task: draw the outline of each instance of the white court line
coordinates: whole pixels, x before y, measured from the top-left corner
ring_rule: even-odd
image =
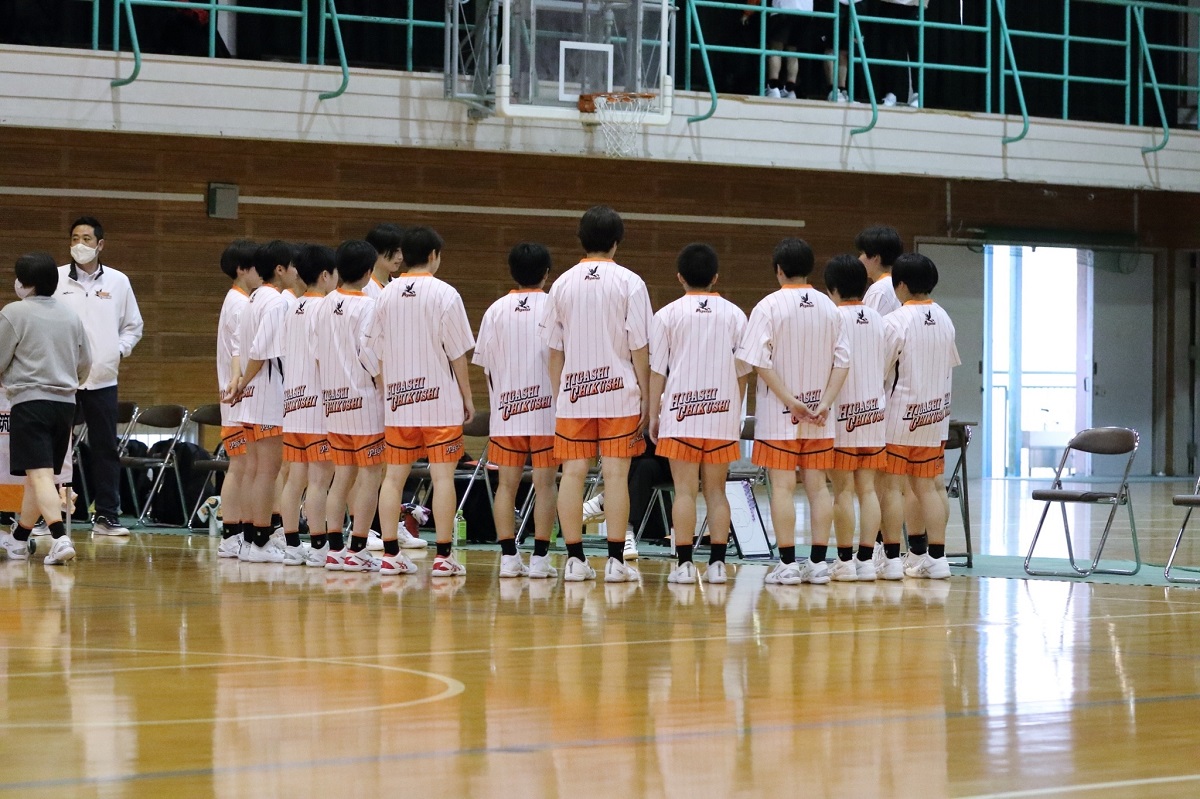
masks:
[[[1087,791],[1096,791],[1115,790],[1154,785],[1164,785],[1200,781],[1200,774],[1167,777],[1149,778],[1142,779],[1073,785],[986,794],[981,794],[959,797],[959,799],[1017,799],[1024,797],[1058,796]]]

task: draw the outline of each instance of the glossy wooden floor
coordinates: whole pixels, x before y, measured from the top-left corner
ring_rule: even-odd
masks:
[[[469,578],[431,584],[427,574],[396,579],[220,561],[209,538],[141,535],[126,544],[77,536],[80,560],[65,569],[0,561],[0,797],[606,797],[684,797],[1195,796],[1200,794],[1200,593],[1195,590],[955,577],[944,583],[764,587],[765,566],[742,566],[727,587],[666,585],[664,560],[642,559],[642,586],[496,580],[497,555],[468,552]],[[1028,538],[1020,485],[977,491],[981,550],[1004,554]],[[1159,557],[1179,517],[1168,500],[1183,484],[1155,484],[1138,488],[1151,557]]]

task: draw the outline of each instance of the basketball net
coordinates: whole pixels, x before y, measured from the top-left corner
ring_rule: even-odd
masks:
[[[600,129],[604,137],[605,151],[610,158],[629,158],[639,155],[638,138],[642,131],[644,121],[651,108],[656,95],[645,93],[604,93],[589,97]],[[581,102],[581,110],[586,110],[586,103]]]

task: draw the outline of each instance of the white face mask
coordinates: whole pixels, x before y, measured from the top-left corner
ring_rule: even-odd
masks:
[[[27,287],[22,284],[19,279],[14,281],[14,290],[17,296],[22,300],[34,294],[35,291],[35,287]]]
[[[98,254],[98,250],[83,243],[79,243],[72,246],[70,250],[71,255],[76,264],[88,264],[95,260]]]

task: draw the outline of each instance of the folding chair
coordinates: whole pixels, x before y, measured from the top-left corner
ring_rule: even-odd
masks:
[[[206,493],[210,484],[214,482],[214,474],[227,472],[229,467],[229,461],[222,442],[210,458],[196,459],[191,466],[194,471],[202,471],[206,473],[205,481],[202,485],[196,503],[185,525],[190,528],[197,515],[199,509],[206,499]],[[208,426],[220,428],[222,423],[220,405],[215,403],[201,406],[195,409],[191,415],[191,420],[201,428]]]
[[[1032,500],[1046,502],[1024,563],[1025,572],[1033,576],[1087,577],[1093,573],[1127,575],[1137,574],[1141,565],[1134,516],[1129,494],[1128,476],[1139,444],[1139,434],[1131,429],[1118,427],[1089,428],[1076,434],[1068,443],[1059,462],[1051,488],[1032,491]],[[1107,456],[1128,456],[1121,479],[1115,491],[1085,491],[1063,489],[1062,476],[1073,452]],[[1077,565],[1067,515],[1067,504],[1109,505],[1110,510],[1093,559],[1085,569]],[[1055,503],[1060,505],[1071,571],[1035,570],[1030,566],[1050,506]],[[1125,506],[1128,512],[1135,564],[1132,570],[1098,568],[1100,560],[1119,506]]]
[[[1188,577],[1178,577],[1173,575],[1174,563],[1179,551],[1193,509],[1200,507],[1200,479],[1198,479],[1192,494],[1176,495],[1172,497],[1172,505],[1187,508],[1180,529],[1164,570],[1164,577],[1168,582],[1186,584],[1200,584],[1200,578]],[[1181,570],[1196,572],[1196,568],[1177,567]]]
[[[972,423],[960,422],[951,419],[948,437],[945,447],[946,452],[958,451],[958,458],[950,477],[946,484],[947,494],[949,498],[958,500],[964,531],[966,551],[957,553],[947,553],[947,557],[965,557],[965,562],[950,564],[969,568],[973,567],[973,551],[971,530],[967,462],[967,451],[972,435]]]
[[[139,510],[137,506],[136,490],[134,494],[135,509],[138,513],[136,524],[144,525],[154,499],[161,487],[167,469],[174,471],[181,507],[186,507],[186,499],[175,451],[190,417],[188,410],[181,405],[157,405],[140,412],[134,418],[134,423],[158,429],[169,429],[174,431],[166,450],[162,455],[138,457],[123,455],[120,459],[120,464],[125,470],[132,489],[134,485],[133,470],[147,470],[155,473],[155,479]]]
[[[85,471],[82,467],[82,462],[80,456],[80,448],[87,436],[88,428],[86,423],[80,423],[75,429],[72,455],[73,461],[73,480],[78,479],[79,496],[83,499],[85,510],[91,507],[92,501]],[[132,432],[134,421],[139,411],[137,403],[130,401],[119,401],[118,406],[117,425],[125,425],[118,437],[118,453],[124,453],[126,444]]]
[[[457,508],[458,511],[462,511],[469,495],[477,480],[482,477],[484,488],[487,494],[490,507],[494,505],[494,499],[489,481],[486,474],[488,442],[485,442],[483,449],[473,468],[461,468],[456,470],[455,475],[456,480],[462,477],[468,478],[468,482]],[[470,423],[464,425],[463,432],[464,438],[488,438],[490,430],[490,411],[485,411],[477,413]]]

